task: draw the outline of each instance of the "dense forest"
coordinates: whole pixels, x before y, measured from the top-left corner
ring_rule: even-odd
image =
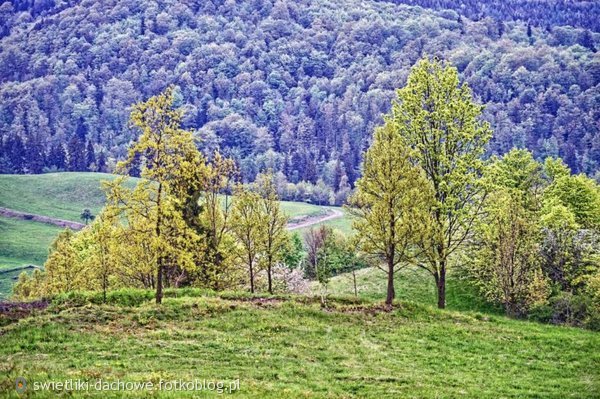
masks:
[[[512,147],[528,148],[537,159],[561,156],[574,173],[596,174],[600,167],[600,58],[596,52],[600,39],[592,19],[594,2],[558,2],[555,8],[536,7],[548,14],[530,14],[530,23],[524,20],[530,2],[507,2],[515,6],[492,7],[495,2],[466,2],[460,11],[427,9],[379,1],[233,1],[85,1],[77,2],[32,1],[4,2],[0,7],[2,34],[0,53],[0,171],[4,173],[37,173],[53,170],[89,170],[112,171],[138,133],[128,122],[132,105],[175,85],[178,104],[185,110],[183,127],[193,131],[203,153],[209,155],[217,149],[237,162],[243,181],[253,181],[259,172],[268,168],[278,173],[279,187],[288,187],[283,198],[306,199],[306,192],[318,193],[309,198],[317,202],[341,203],[359,175],[362,153],[368,146],[374,126],[381,124],[397,88],[405,84],[409,69],[422,55],[438,56],[455,64],[479,101],[487,105],[483,116],[495,128],[486,155],[506,153]],[[423,7],[446,7],[445,2],[414,1]]]

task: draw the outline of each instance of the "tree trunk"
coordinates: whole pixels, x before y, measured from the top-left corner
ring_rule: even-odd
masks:
[[[162,290],[163,286],[163,258],[161,253],[159,252],[157,262],[157,276],[156,303],[161,305],[163,294]],[[157,217],[155,231],[157,239],[160,241],[161,237],[161,226],[162,218],[161,209],[162,183],[159,183],[157,197]],[[161,250],[159,245],[159,251]]]
[[[107,278],[106,274],[103,274],[103,279],[102,283],[103,287],[103,303],[106,303],[107,301],[107,284],[108,286]]]
[[[445,288],[446,278],[445,280],[446,274],[446,263],[447,262],[443,261],[440,263],[439,278],[436,278],[437,287],[438,293],[438,309],[444,309],[446,305],[446,297]]]
[[[249,267],[250,281],[251,293],[253,293],[255,292],[254,283],[254,276],[253,263],[251,259],[249,259]]]
[[[162,258],[159,258],[158,261],[157,277],[156,296],[156,301],[157,305],[162,303],[163,293],[163,262]]]
[[[388,260],[388,265],[387,288],[387,295],[385,304],[391,306],[393,301],[395,297],[394,278],[394,268],[393,259],[391,256]]]
[[[356,298],[358,295],[357,288],[356,277],[355,270],[352,271],[353,278],[354,294]]]
[[[267,274],[268,272],[268,292],[271,294],[273,294],[272,283],[272,261],[271,256],[269,256],[268,263]]]

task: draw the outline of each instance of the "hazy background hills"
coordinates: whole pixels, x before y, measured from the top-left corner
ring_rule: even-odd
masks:
[[[253,180],[259,170],[269,167],[281,172],[280,179],[295,183],[307,181],[332,192],[346,190],[358,177],[361,155],[373,130],[389,107],[396,88],[402,86],[413,63],[425,54],[440,56],[455,64],[480,101],[487,105],[485,116],[495,130],[489,153],[502,153],[514,146],[530,148],[536,157],[561,156],[574,171],[594,175],[600,167],[600,58],[596,50],[600,45],[597,2],[556,2],[550,7],[539,7],[539,1],[478,2],[408,1],[431,9],[383,1],[334,0],[270,1],[47,1],[7,1],[0,6],[1,31],[0,52],[0,133],[2,137],[1,173],[37,173],[51,170],[110,171],[115,159],[121,158],[137,133],[127,124],[131,104],[158,93],[171,84],[178,86],[179,101],[186,111],[185,127],[195,131],[206,154],[218,148],[239,162],[245,180]]]

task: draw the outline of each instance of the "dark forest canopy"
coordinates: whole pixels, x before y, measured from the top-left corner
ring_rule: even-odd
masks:
[[[419,6],[439,10],[449,9],[458,12],[472,20],[477,20],[488,17],[501,21],[524,21],[532,25],[550,29],[554,26],[568,25],[581,28],[586,28],[596,32],[600,32],[600,21],[597,17],[600,13],[600,2],[591,0],[483,0],[378,0],[392,3]]]
[[[461,16],[453,10],[437,11],[386,2],[349,0],[255,1],[48,1],[5,2],[0,7],[3,35],[0,48],[0,133],[2,137],[0,172],[37,173],[47,170],[110,170],[138,133],[128,123],[131,105],[176,85],[178,102],[185,110],[184,127],[194,131],[207,155],[217,148],[238,161],[244,180],[253,180],[259,171],[268,167],[283,173],[290,182],[321,180],[335,191],[357,179],[362,153],[375,126],[380,124],[398,87],[404,85],[410,67],[426,53],[453,62],[479,101],[487,105],[484,115],[495,131],[488,153],[504,153],[514,146],[530,148],[538,159],[560,155],[574,172],[596,173],[600,168],[600,57],[595,49],[600,45],[600,35],[589,29],[555,25],[565,22],[588,28],[583,17],[571,18],[573,8],[560,1],[561,7],[545,8],[546,15],[537,14],[531,24],[522,21],[521,10],[503,22],[479,15],[468,0]],[[502,6],[501,16],[513,9]],[[419,1],[425,6],[438,2]]]

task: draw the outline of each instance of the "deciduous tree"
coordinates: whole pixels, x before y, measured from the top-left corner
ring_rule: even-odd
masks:
[[[360,251],[384,260],[387,277],[387,287],[386,304],[390,306],[395,297],[394,276],[399,269],[399,265],[405,265],[414,260],[416,255],[416,245],[427,227],[429,220],[428,213],[431,194],[430,186],[421,170],[411,163],[410,152],[394,129],[393,122],[388,120],[384,126],[375,130],[373,142],[364,157],[362,177],[357,181],[355,194],[350,199],[349,211],[354,217],[353,226],[357,233],[356,238],[357,247]]]
[[[422,59],[413,67],[405,87],[398,91],[398,97],[393,106],[390,125],[406,146],[415,152],[411,155],[413,162],[421,168],[433,191],[433,200],[430,209],[431,213],[430,234],[421,241],[420,248],[425,260],[420,265],[434,277],[438,295],[438,308],[444,308],[446,303],[446,275],[450,257],[463,246],[472,229],[473,224],[481,207],[482,195],[477,183],[483,166],[480,158],[491,135],[488,124],[479,120],[483,107],[473,102],[471,91],[465,83],[460,84],[457,69],[436,59]]]

